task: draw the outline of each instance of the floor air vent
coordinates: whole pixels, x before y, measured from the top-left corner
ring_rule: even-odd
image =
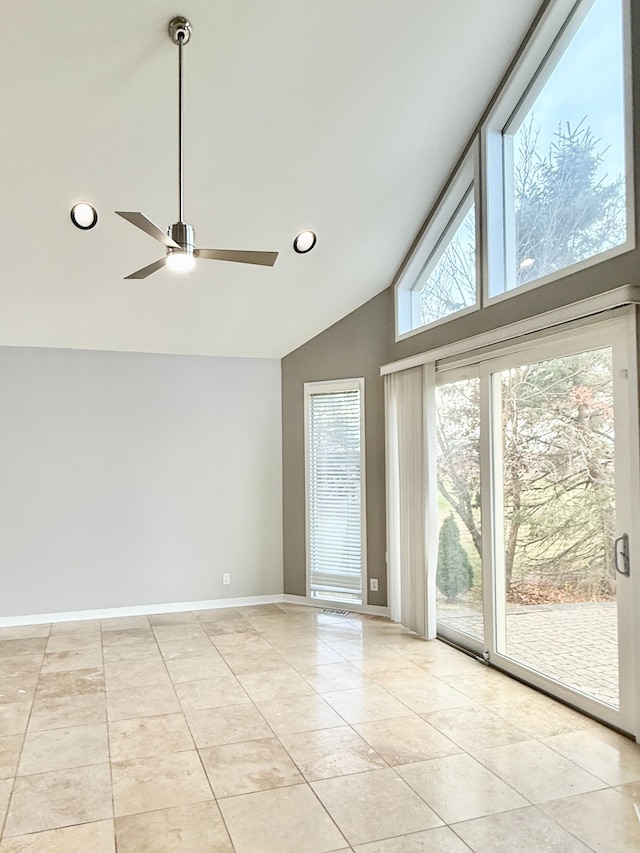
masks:
[[[320,612],[327,613],[338,615],[348,615],[349,611],[345,610],[341,610],[328,608],[324,608]]]

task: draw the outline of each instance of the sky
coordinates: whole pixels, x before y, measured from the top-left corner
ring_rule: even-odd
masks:
[[[541,126],[540,142],[541,154],[546,152],[559,123],[566,127],[567,120],[574,127],[586,117],[586,123],[601,141],[598,150],[608,147],[600,177],[607,173],[607,183],[625,172],[622,22],[622,0],[596,0],[533,106],[534,126]],[[515,145],[518,151],[518,138],[516,134]]]

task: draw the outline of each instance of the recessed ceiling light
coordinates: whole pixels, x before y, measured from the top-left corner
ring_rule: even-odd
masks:
[[[71,219],[74,225],[80,229],[84,230],[88,230],[92,228],[96,225],[98,218],[97,212],[93,206],[85,202],[80,202],[73,205],[70,212]]]
[[[310,230],[302,230],[295,238],[293,244],[294,250],[298,253],[307,253],[315,246],[317,238],[315,233]]]

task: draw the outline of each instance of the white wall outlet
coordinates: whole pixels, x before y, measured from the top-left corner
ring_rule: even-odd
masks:
[[[223,573],[222,580],[223,585],[229,585],[230,583],[230,573]]]
[[[374,578],[370,578],[370,591],[378,591],[378,579]]]

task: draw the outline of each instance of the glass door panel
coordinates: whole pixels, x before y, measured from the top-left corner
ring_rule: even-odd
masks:
[[[484,635],[483,602],[480,463],[480,379],[475,377],[443,383],[436,390],[438,509],[439,524],[438,561],[436,579],[437,594],[436,605],[439,632],[445,635],[459,633],[473,638],[482,643]]]
[[[639,731],[636,719],[637,645],[633,615],[639,595],[634,577],[635,530],[639,529],[638,438],[635,316],[627,313],[530,342],[515,343],[478,361],[443,367],[436,375],[436,430],[437,494],[439,541],[430,565],[436,574],[437,634],[486,658],[492,664],[610,724],[632,733]]]
[[[492,374],[493,406],[496,552],[496,652],[571,689],[614,708],[619,708],[618,619],[614,543],[616,535],[616,486],[612,347],[604,347],[584,352],[517,365]]]

